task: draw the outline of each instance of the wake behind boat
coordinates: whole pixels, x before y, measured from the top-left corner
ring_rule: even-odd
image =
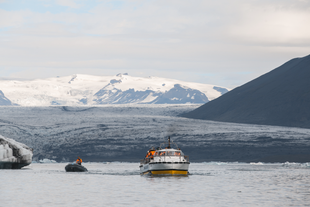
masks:
[[[185,156],[184,154],[179,148],[175,149],[171,148],[170,136],[168,139],[168,146],[164,149],[160,148],[159,146],[156,150],[154,149],[149,150],[146,156],[143,160],[140,161],[140,174],[142,175],[146,174],[153,175],[188,175],[189,164],[190,164],[188,156]]]

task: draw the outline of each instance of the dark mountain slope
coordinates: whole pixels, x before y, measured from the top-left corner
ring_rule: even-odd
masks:
[[[291,60],[279,67],[225,94],[214,100],[207,103],[193,111],[183,115],[184,117],[211,120],[229,122],[245,123],[271,125],[310,128],[310,55],[302,58],[296,58]]]

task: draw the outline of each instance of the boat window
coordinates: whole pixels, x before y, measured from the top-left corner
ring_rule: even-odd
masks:
[[[172,154],[172,152],[171,151],[167,151],[166,155],[171,156]]]
[[[170,156],[180,156],[181,154],[181,152],[179,151],[169,151],[168,154]]]
[[[181,155],[180,151],[176,151],[175,154],[175,156],[180,156]]]
[[[155,153],[155,156],[158,156],[159,154],[159,152],[157,150]]]

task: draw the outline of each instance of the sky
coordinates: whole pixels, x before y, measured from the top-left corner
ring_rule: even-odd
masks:
[[[281,65],[285,62],[296,57],[303,57],[310,54],[310,0],[175,0],[17,0],[0,0],[0,77],[29,79],[44,78],[77,74],[104,75],[115,75],[119,73],[128,73],[132,76],[156,76],[186,81],[210,84],[232,88],[239,86]]]

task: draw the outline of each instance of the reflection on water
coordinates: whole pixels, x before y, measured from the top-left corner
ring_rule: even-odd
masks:
[[[190,176],[139,176],[139,163],[121,163],[87,163],[83,164],[90,171],[81,173],[66,173],[64,169],[66,163],[46,164],[34,164],[21,170],[0,170],[1,181],[0,186],[0,206],[147,206],[187,206],[191,205],[196,206],[307,206],[310,202],[310,164],[290,163],[269,164],[223,163],[218,162],[202,163],[192,163],[189,170]]]

